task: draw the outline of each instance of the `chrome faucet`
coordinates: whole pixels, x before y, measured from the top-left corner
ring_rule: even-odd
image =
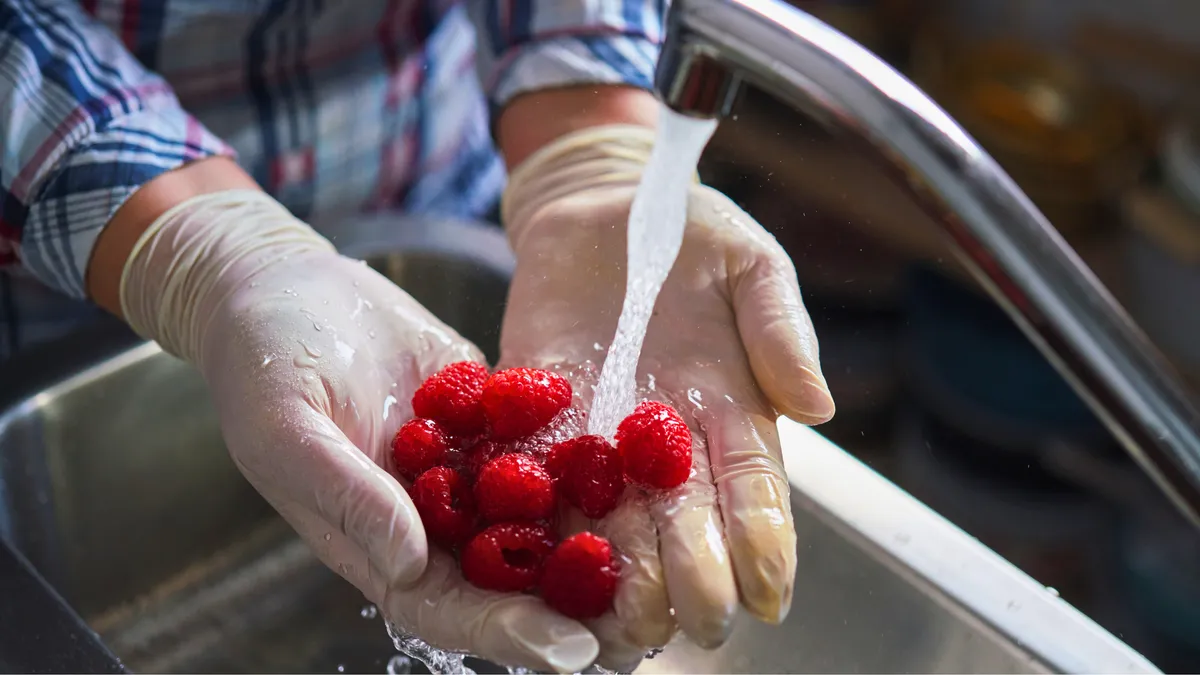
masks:
[[[751,83],[828,126],[846,131],[880,158],[947,233],[973,274],[1064,376],[1184,515],[1200,527],[1200,417],[1180,379],[1121,307],[1004,171],[943,111],[912,83],[860,45],[813,17],[779,0],[673,0],[656,78],[659,95],[673,110],[692,116],[717,117],[729,113],[742,82]]]

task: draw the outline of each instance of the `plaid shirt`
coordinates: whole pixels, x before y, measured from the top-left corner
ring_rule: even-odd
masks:
[[[489,113],[522,92],[571,84],[624,83],[648,88],[661,39],[665,0],[6,0],[0,6],[0,360],[28,344],[64,333],[99,310],[84,301],[86,265],[99,232],[121,204],[143,183],[192,159],[221,154],[233,156],[266,189],[301,218],[334,223],[339,216],[381,209],[475,217],[493,206],[503,185],[504,173],[488,132]]]

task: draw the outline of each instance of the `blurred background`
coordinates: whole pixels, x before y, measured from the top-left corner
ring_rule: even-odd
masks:
[[[821,343],[824,369],[840,410],[822,432],[1074,604],[1169,672],[1200,672],[1200,537],[1182,521],[1054,370],[968,276],[938,235],[938,229],[874,163],[768,97],[749,90],[710,146],[701,171],[771,230],[793,257]],[[1200,1],[1175,0],[791,0],[880,54],[934,97],[1009,172],[1193,385],[1200,383],[1200,35]]]

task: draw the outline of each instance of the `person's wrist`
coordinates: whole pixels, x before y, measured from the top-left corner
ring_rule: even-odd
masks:
[[[120,291],[121,278],[127,262],[137,242],[151,225],[170,209],[196,196],[232,190],[260,190],[255,181],[230,158],[218,156],[195,161],[156,177],[149,181],[128,198],[101,232],[91,255],[86,275],[86,286],[89,297],[101,307],[120,318],[125,318],[121,308]]]
[[[331,243],[261,190],[233,189],[196,195],[166,210],[145,228],[129,252],[119,280],[118,301],[122,316],[139,335],[157,341],[166,351],[199,366],[208,325],[257,285],[254,280],[281,268],[309,264],[311,258],[337,254]]]
[[[498,117],[496,128],[497,142],[510,171],[521,165],[525,160],[542,148],[567,135],[593,127],[613,125],[629,125],[654,128],[658,121],[659,105],[655,96],[647,90],[621,85],[581,85],[573,87],[532,92],[520,95],[509,102]]]

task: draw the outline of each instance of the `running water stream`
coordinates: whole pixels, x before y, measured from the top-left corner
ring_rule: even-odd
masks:
[[[621,420],[633,411],[637,402],[636,373],[643,342],[657,297],[680,251],[687,219],[688,193],[701,155],[717,125],[716,119],[697,119],[684,117],[660,105],[659,126],[653,149],[632,203],[627,232],[627,278],[625,298],[613,341],[608,350],[595,391],[588,423],[588,433],[612,439]]]
[[[636,372],[644,339],[657,297],[680,251],[687,219],[688,193],[701,155],[717,125],[717,121],[688,118],[660,106],[659,126],[653,148],[632,203],[628,225],[626,294],[613,341],[608,350],[595,391],[586,432],[612,438],[620,421],[635,409],[637,395]],[[398,651],[422,662],[433,673],[440,675],[465,675],[474,673],[464,662],[462,654],[449,653],[431,646],[415,636],[401,632],[388,621],[388,631]],[[508,668],[514,674],[530,671]],[[595,667],[590,672],[604,673],[603,669]]]

